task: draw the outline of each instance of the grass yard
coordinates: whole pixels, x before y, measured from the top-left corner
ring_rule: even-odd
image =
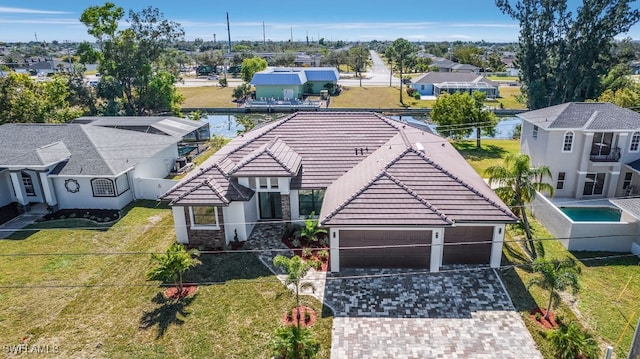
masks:
[[[236,107],[236,103],[232,102],[233,98],[232,96],[233,88],[228,87],[206,86],[204,87],[178,87],[177,91],[183,95],[185,99],[181,106],[185,108],[227,108]]]
[[[520,87],[516,86],[500,86],[499,88],[500,96],[502,96],[496,100],[498,101],[488,101],[485,103],[489,106],[494,106],[499,107],[501,102],[505,109],[527,109],[526,104],[520,103],[518,100],[518,96],[521,96],[521,92]]]
[[[554,311],[566,321],[577,320],[599,338],[603,348],[607,345],[613,345],[617,358],[626,358],[640,313],[640,303],[637,299],[640,295],[640,269],[638,258],[633,256],[605,259],[600,257],[616,256],[620,253],[580,252],[569,252],[544,229],[534,218],[530,217],[535,239],[540,237],[545,259],[564,259],[568,257],[577,259],[581,270],[580,281],[581,291],[574,297],[570,294],[564,294],[562,303]],[[515,241],[523,239],[523,234],[517,228],[510,228],[506,234],[502,265],[507,266],[513,264],[517,267],[501,269],[500,273],[517,309],[521,314],[533,337],[545,358],[554,358],[545,336],[545,332],[529,315],[529,310],[535,307],[546,307],[550,294],[535,287],[527,288],[530,279],[534,277],[527,260],[519,246]],[[482,140],[482,150],[475,150],[475,142],[471,141],[454,142],[454,144],[477,172],[482,175],[487,167],[501,163],[501,158],[508,153],[519,153],[519,142],[511,140]]]
[[[146,281],[145,274],[150,265],[149,252],[163,252],[175,239],[171,210],[158,206],[154,201],[135,202],[119,222],[106,229],[38,229],[13,235],[14,240],[0,240],[0,251],[3,255],[14,254],[57,253],[61,255],[11,256],[0,260],[0,342],[4,345],[18,345],[26,337],[29,345],[58,346],[59,353],[46,357],[127,358],[174,358],[215,357],[238,358],[270,358],[269,340],[286,311],[295,305],[293,295],[252,254],[237,252],[219,255],[203,254],[201,258],[203,264],[188,275],[186,281],[205,282],[194,296],[177,303],[163,299],[159,282]],[[303,303],[315,309],[319,318],[312,329],[321,346],[320,358],[329,358],[332,318],[316,299],[303,296]],[[130,252],[128,254],[79,255],[88,252],[115,253]]]
[[[399,101],[399,87],[343,87],[341,93],[337,96],[331,97],[330,108],[403,108]],[[407,94],[406,98],[410,98]]]

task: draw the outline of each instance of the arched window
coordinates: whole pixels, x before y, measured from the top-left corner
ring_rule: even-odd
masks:
[[[640,132],[634,132],[631,139],[630,147],[629,151],[632,152],[638,152],[640,148]]]
[[[563,147],[562,152],[572,152],[572,149],[574,137],[574,133],[571,131],[567,131],[564,136]]]
[[[115,188],[112,179],[102,178],[91,179],[91,183],[94,197],[115,197]]]

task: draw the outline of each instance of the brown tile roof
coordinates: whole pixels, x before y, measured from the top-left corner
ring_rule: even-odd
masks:
[[[321,225],[364,225],[368,224],[391,225],[450,225],[454,223],[486,221],[491,222],[514,222],[516,218],[450,144],[440,137],[413,129],[405,129],[359,164],[328,187],[320,216]]]
[[[249,199],[254,192],[236,183],[232,176],[267,176],[292,175],[299,164],[299,169],[291,184],[292,189],[327,189],[320,219],[326,225],[378,224],[427,225],[449,225],[455,222],[480,221],[512,222],[516,219],[486,184],[447,141],[440,137],[373,113],[332,113],[300,112],[256,129],[234,139],[162,197],[179,205],[202,204],[227,205],[229,201]]]
[[[252,177],[263,176],[267,173],[271,176],[278,176],[291,177],[296,175],[299,171],[302,160],[301,156],[292,149],[280,138],[274,138],[269,142],[264,144],[245,156],[229,174],[235,177]]]

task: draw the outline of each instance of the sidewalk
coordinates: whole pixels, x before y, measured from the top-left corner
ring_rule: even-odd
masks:
[[[46,207],[42,208],[37,206],[33,206],[31,211],[24,213],[13,219],[0,225],[0,239],[5,239],[17,231],[33,223],[48,213],[47,212]]]

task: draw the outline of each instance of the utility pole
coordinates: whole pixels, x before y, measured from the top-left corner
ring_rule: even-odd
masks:
[[[293,43],[293,31],[291,26],[290,31],[290,42]]]

